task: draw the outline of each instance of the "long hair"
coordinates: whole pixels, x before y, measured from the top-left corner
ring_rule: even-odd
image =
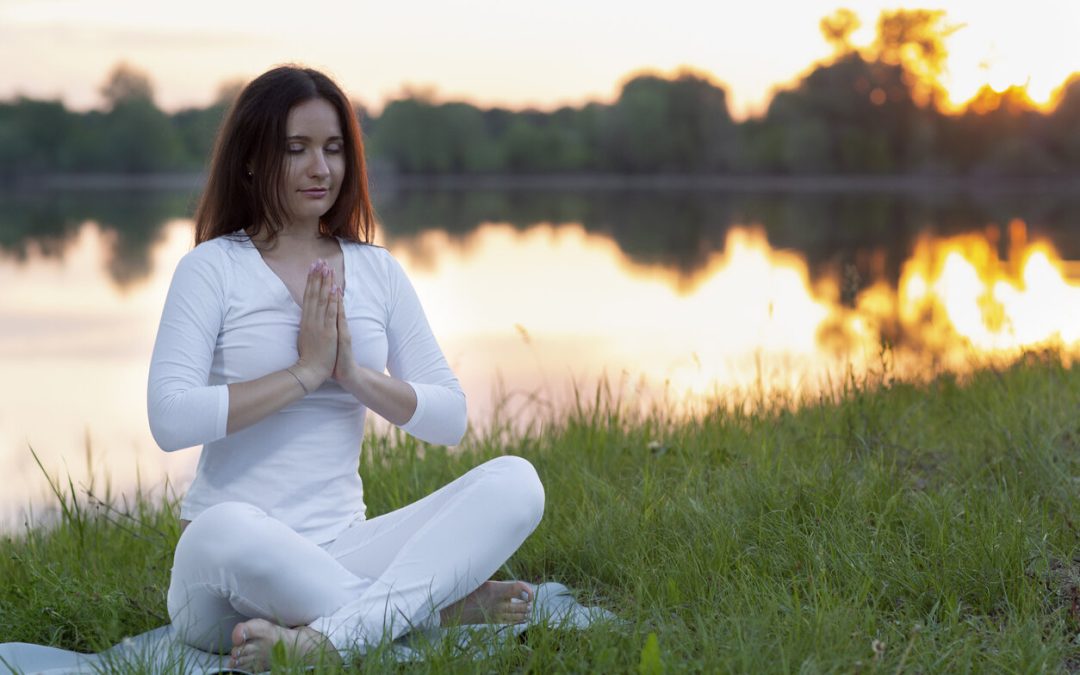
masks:
[[[358,120],[342,90],[327,76],[316,70],[289,65],[272,69],[249,83],[234,102],[218,134],[210,164],[208,179],[196,211],[196,244],[243,229],[253,237],[260,235],[265,227],[268,240],[272,246],[285,223],[282,182],[286,143],[286,123],[289,112],[296,105],[316,98],[326,100],[337,112],[344,139],[345,171],[336,201],[320,220],[320,234],[363,243],[371,243],[375,226],[375,217],[370,197],[362,137]]]

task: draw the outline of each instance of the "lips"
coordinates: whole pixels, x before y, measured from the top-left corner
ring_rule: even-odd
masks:
[[[306,196],[313,198],[321,198],[326,196],[329,192],[329,188],[307,188],[299,191]]]

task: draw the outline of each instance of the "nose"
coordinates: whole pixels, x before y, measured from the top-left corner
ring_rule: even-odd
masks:
[[[313,158],[309,166],[309,175],[314,178],[319,177],[326,177],[329,173],[329,169],[324,152],[320,149],[315,151],[313,154]]]

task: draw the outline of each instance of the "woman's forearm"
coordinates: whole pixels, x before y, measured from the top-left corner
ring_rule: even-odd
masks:
[[[408,422],[416,411],[417,399],[413,387],[406,382],[368,368],[357,365],[338,383],[348,391],[363,405],[393,424],[400,426]]]
[[[277,371],[251,381],[229,384],[229,399],[227,429],[228,434],[241,430],[263,419],[300,399],[320,386],[326,378],[301,365],[295,365],[289,368]]]

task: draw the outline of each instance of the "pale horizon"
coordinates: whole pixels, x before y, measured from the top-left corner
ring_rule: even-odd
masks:
[[[151,6],[131,0],[0,0],[0,59],[17,66],[0,71],[0,100],[18,96],[62,100],[73,110],[101,107],[100,87],[113,67],[123,61],[150,74],[158,105],[167,110],[209,105],[222,83],[251,78],[279,63],[296,62],[325,70],[338,80],[353,100],[375,111],[408,89],[431,91],[436,100],[464,100],[479,106],[547,110],[594,101],[612,102],[624,80],[642,71],[670,75],[685,67],[700,72],[726,88],[731,111],[738,119],[761,113],[776,89],[790,83],[831,53],[817,26],[821,18],[842,6],[856,11],[863,24],[853,40],[859,46],[869,43],[882,8],[945,9],[947,23],[963,26],[946,43],[950,51],[944,83],[952,103],[967,101],[985,83],[1000,91],[1011,85],[1026,86],[1032,99],[1044,105],[1071,74],[1080,72],[1080,52],[1071,41],[1080,29],[1080,2],[1035,0],[1024,4],[1024,31],[1011,30],[1018,24],[1015,10],[967,0],[944,0],[936,3],[883,0],[731,3],[721,1],[704,8],[694,0],[670,0],[659,15],[655,4],[552,0],[542,6],[475,0],[465,11],[439,3],[340,3],[332,10],[277,1],[224,3],[199,0],[173,5]]]

